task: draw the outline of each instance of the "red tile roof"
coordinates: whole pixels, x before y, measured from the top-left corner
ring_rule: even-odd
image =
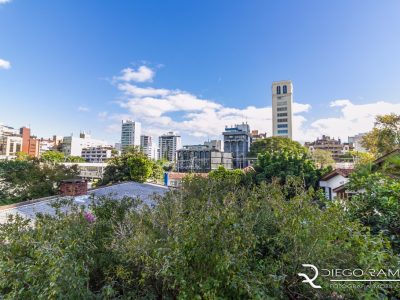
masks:
[[[327,174],[322,177],[321,180],[324,181],[328,180],[338,175],[340,175],[347,178],[353,171],[353,169],[336,169]]]

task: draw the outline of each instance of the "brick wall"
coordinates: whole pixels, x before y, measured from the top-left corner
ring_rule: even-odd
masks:
[[[61,196],[73,196],[86,195],[87,193],[87,182],[82,180],[68,180],[66,181],[62,181],[60,186],[60,190],[59,192]]]

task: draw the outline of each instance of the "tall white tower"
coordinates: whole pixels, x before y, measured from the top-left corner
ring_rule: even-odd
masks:
[[[123,151],[126,147],[131,146],[140,146],[141,127],[141,123],[128,120],[124,121],[123,119],[121,129],[121,148]]]
[[[273,136],[277,136],[286,137],[292,139],[292,113],[293,91],[293,86],[291,81],[288,80],[284,81],[272,82],[272,105],[273,127]]]

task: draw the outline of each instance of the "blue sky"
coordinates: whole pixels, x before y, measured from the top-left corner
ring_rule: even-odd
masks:
[[[144,132],[155,135],[171,130],[180,131],[184,143],[201,142],[208,138],[218,137],[224,126],[247,120],[252,128],[271,133],[271,81],[289,79],[294,82],[295,126],[294,138],[301,141],[310,140],[323,133],[343,137],[371,129],[375,115],[400,111],[400,1],[148,1],[82,1],[0,0],[0,122],[15,127],[29,125],[37,136],[66,135],[84,130],[92,132],[92,136],[114,142],[118,141],[120,120],[127,117],[141,121]]]

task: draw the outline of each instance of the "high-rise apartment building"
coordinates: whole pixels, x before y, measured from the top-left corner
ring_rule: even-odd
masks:
[[[141,151],[145,154],[146,154],[149,159],[156,160],[157,158],[157,148],[155,144],[154,145],[152,136],[145,135],[141,135],[140,140],[140,145]]]
[[[242,123],[242,124],[237,125],[229,127],[226,127],[223,133],[224,141],[224,152],[232,153],[233,167],[236,168],[243,168],[249,166],[248,158],[248,154],[252,140],[249,124]]]
[[[287,80],[288,81],[280,81],[272,83],[272,106],[273,128],[273,136],[277,136],[286,137],[292,139],[292,113],[293,91],[293,86],[291,81]]]
[[[177,160],[176,159],[176,151],[178,150],[182,147],[181,142],[181,136],[178,135],[173,132],[169,132],[166,134],[164,134],[159,137],[159,153],[160,159],[165,159],[172,162]]]
[[[122,121],[121,134],[121,150],[123,150],[127,147],[132,146],[140,146],[141,127],[141,123],[133,121],[128,120],[124,120]]]

